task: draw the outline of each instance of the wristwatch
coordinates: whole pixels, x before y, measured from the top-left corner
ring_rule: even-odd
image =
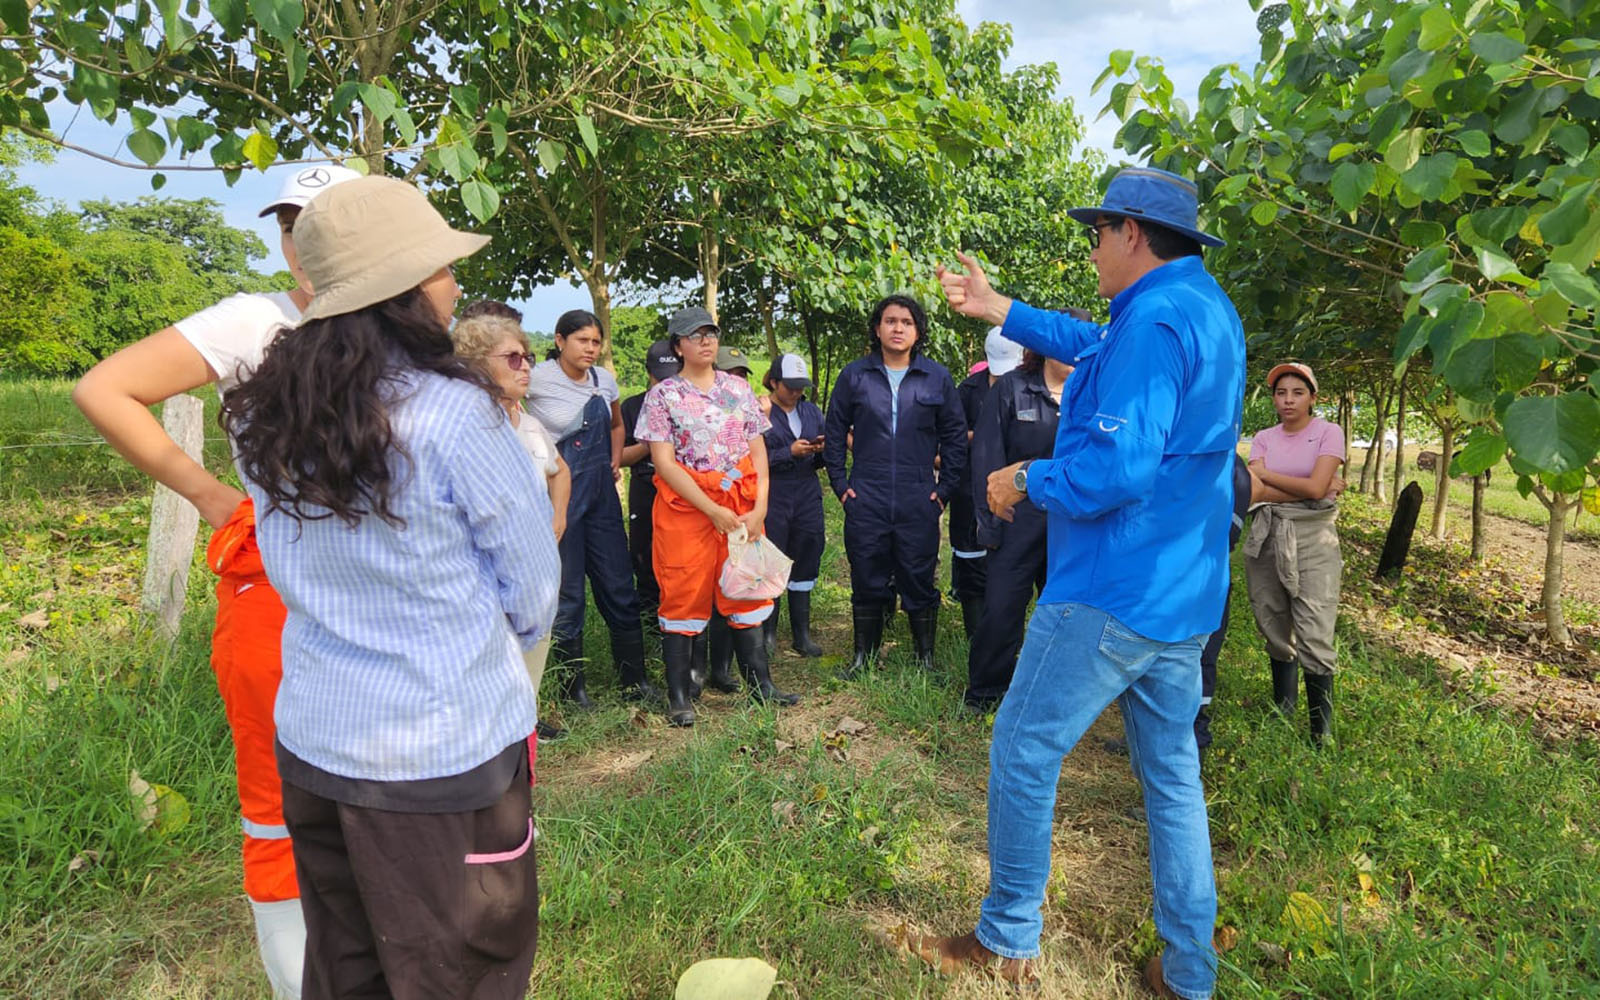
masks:
[[[1027,494],[1027,474],[1031,461],[1021,464],[1014,474],[1013,481],[1014,488],[1023,494]]]

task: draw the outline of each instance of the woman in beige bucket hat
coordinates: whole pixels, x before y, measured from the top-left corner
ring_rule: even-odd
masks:
[[[534,466],[494,400],[494,387],[476,367],[454,355],[447,329],[459,292],[449,265],[486,245],[487,238],[453,230],[415,187],[386,177],[343,184],[309,204],[296,223],[297,248],[315,292],[298,329],[278,337],[253,375],[224,397],[224,411],[257,512],[261,557],[288,610],[282,641],[283,676],[276,707],[278,761],[308,934],[302,995],[308,1000],[370,994],[375,983],[395,998],[521,998],[526,990],[537,940],[537,886],[529,787],[536,698],[520,655],[549,632],[560,574],[549,506]]]

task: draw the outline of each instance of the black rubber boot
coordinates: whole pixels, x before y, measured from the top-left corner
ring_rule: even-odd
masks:
[[[1289,720],[1293,718],[1297,701],[1300,669],[1297,661],[1270,660],[1271,665],[1274,702],[1279,713]]]
[[[938,604],[934,604],[927,607],[908,612],[909,623],[914,653],[918,666],[926,671],[933,672],[937,670],[934,660],[934,653],[937,631]]]
[[[772,683],[769,664],[760,628],[733,629],[733,643],[742,673],[750,687],[752,698],[758,702],[791,705],[798,703],[800,696],[781,691]]]
[[[790,619],[793,637],[793,650],[805,657],[820,657],[824,651],[810,636],[811,596],[810,591],[791,591],[788,595]]]
[[[552,655],[555,660],[565,666],[566,672],[562,690],[562,697],[576,708],[587,711],[596,707],[586,690],[584,663],[583,638],[580,634],[566,640],[557,639],[553,644]]]
[[[840,676],[846,680],[853,679],[876,664],[885,624],[884,608],[875,605],[869,606],[853,605],[853,634],[854,648],[852,661]]]
[[[737,693],[740,689],[739,683],[732,674],[732,665],[734,654],[732,630],[724,618],[713,611],[708,627],[709,671],[705,685],[724,693]]]
[[[661,692],[646,680],[642,629],[625,632],[611,632],[612,655],[616,665],[622,696],[625,701],[652,701],[660,698]]]
[[[565,738],[568,734],[568,730],[544,719],[539,719],[536,724],[536,732],[539,742],[553,742]]]
[[[692,648],[695,637],[673,633],[663,633],[662,648],[667,684],[667,719],[670,725],[677,727],[689,727],[695,724],[695,712],[692,704],[690,679]]]
[[[983,613],[984,603],[981,598],[962,598],[961,605],[964,630],[969,644],[975,640],[979,623]]]
[[[782,601],[781,597],[773,599],[772,610],[767,619],[762,623],[763,643],[769,661],[776,656],[777,648],[777,633],[779,609]]]
[[[691,637],[690,675],[691,685],[691,700],[699,700],[706,680],[708,645],[707,634],[703,631]]]
[[[1332,698],[1334,677],[1330,674],[1316,674],[1306,670],[1305,675],[1305,684],[1312,741],[1317,746],[1327,746],[1333,742],[1331,727],[1333,709]]]

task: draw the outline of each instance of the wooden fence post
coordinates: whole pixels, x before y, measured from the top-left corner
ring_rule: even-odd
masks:
[[[185,499],[165,486],[158,484],[155,489],[147,547],[147,562],[141,605],[143,611],[154,617],[158,629],[170,639],[176,636],[185,604],[187,581],[197,536],[199,517],[197,509]],[[163,426],[168,435],[192,458],[203,462],[203,402],[194,396],[182,394],[170,398],[163,404]]]

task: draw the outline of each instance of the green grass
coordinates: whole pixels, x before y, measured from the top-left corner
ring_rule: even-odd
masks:
[[[847,579],[834,504],[815,617],[828,660],[778,659],[777,681],[807,696],[800,707],[773,714],[737,696],[708,695],[694,731],[676,731],[616,700],[600,618],[590,610],[589,639],[600,711],[567,719],[573,738],[543,748],[536,800],[543,899],[535,994],[566,998],[662,998],[695,959],[759,954],[780,970],[779,998],[967,997],[1004,995],[973,983],[949,983],[895,957],[870,931],[908,920],[917,930],[958,930],[973,919],[988,876],[983,862],[988,723],[961,713],[959,675],[965,648],[954,606],[941,619],[942,676],[923,675],[910,664],[903,616],[890,628],[887,663],[848,686],[831,678],[850,642]],[[1219,997],[1527,998],[1600,996],[1600,788],[1592,744],[1549,744],[1487,701],[1486,691],[1444,683],[1436,663],[1406,655],[1342,622],[1336,748],[1315,753],[1305,738],[1304,709],[1292,725],[1271,713],[1266,663],[1241,598],[1224,649],[1216,711],[1217,748],[1206,761],[1222,919],[1240,939],[1224,957]],[[0,995],[31,998],[262,997],[248,912],[240,897],[231,746],[207,661],[212,605],[204,570],[194,572],[182,634],[170,646],[155,639],[134,614],[148,502],[135,475],[121,483],[110,455],[53,460],[46,489],[13,482],[0,495],[0,876]],[[1136,998],[1131,969],[1155,949],[1138,793],[1124,761],[1100,750],[1099,739],[1116,732],[1113,712],[1065,763],[1045,928],[1047,996]],[[4,435],[76,435],[62,386],[30,389],[0,385]],[[192,811],[186,825],[154,835],[136,823],[125,786],[130,769],[181,793]],[[1342,511],[1350,578],[1368,572],[1384,512],[1354,501]],[[1329,920],[1319,932],[1283,922],[1293,892],[1315,899]],[[1421,600],[1413,589],[1349,586],[1349,599],[1387,604]],[[852,737],[835,732],[846,714],[872,727]],[[41,607],[53,615],[43,630],[16,621]]]

